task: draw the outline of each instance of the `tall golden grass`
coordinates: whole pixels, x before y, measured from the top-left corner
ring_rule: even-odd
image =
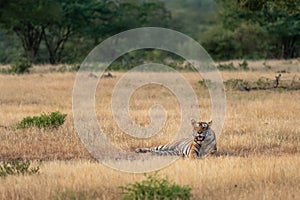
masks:
[[[41,165],[40,174],[27,176],[9,176],[5,178],[0,178],[0,199],[52,199],[56,197],[60,199],[64,190],[78,196],[82,194],[93,199],[116,199],[120,197],[118,186],[144,179],[143,175],[126,173],[111,169],[96,162],[84,147],[79,138],[74,127],[72,113],[72,91],[76,73],[44,73],[37,70],[35,73],[22,75],[0,75],[0,160],[6,160],[18,158],[34,160],[34,165]],[[299,173],[300,155],[300,103],[300,91],[273,90],[244,92],[233,90],[227,90],[226,118],[222,133],[218,139],[218,156],[198,160],[180,159],[169,166],[159,171],[159,175],[177,183],[192,186],[195,199],[299,199],[300,177]],[[176,98],[168,89],[155,85],[148,85],[141,88],[132,96],[130,103],[130,113],[133,120],[142,125],[150,124],[149,109],[154,103],[162,104],[169,115],[165,126],[159,134],[149,139],[137,140],[124,134],[118,127],[111,113],[110,106],[113,88],[123,73],[115,72],[116,78],[101,79],[96,96],[96,110],[99,122],[109,138],[115,144],[130,151],[139,146],[149,146],[156,145],[170,141],[178,129],[180,121],[180,109]],[[17,130],[12,127],[25,117],[56,111],[68,114],[65,124],[58,129],[50,130],[31,129]],[[203,121],[210,120],[211,103],[207,89],[197,83],[201,78],[198,73],[187,72],[183,74],[196,91]],[[260,70],[254,71],[221,72],[224,81],[237,78],[252,81],[262,77],[273,79],[276,72]],[[291,80],[295,77],[299,79],[300,73],[296,70],[282,75],[282,80]]]

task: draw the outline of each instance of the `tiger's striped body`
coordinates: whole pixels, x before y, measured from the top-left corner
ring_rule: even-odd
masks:
[[[145,153],[150,152],[156,155],[163,155],[178,156],[194,158],[200,158],[205,156],[211,154],[215,153],[217,149],[216,144],[216,139],[215,134],[210,128],[211,123],[199,122],[191,121],[194,128],[193,134],[194,138],[188,138],[175,141],[168,144],[149,148],[140,148],[136,149],[136,153]]]

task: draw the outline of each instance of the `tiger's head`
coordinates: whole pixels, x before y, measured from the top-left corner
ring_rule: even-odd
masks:
[[[212,124],[212,121],[208,122],[209,123],[203,122],[198,122],[193,119],[192,118],[191,123],[193,127],[193,131],[194,141],[197,142],[201,142],[205,139],[207,132],[207,130],[209,130]]]

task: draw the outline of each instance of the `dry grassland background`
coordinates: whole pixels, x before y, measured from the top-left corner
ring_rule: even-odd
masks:
[[[67,73],[49,72],[51,67],[36,66],[31,74],[19,75],[0,74],[0,161],[20,158],[34,160],[33,165],[39,165],[41,169],[39,174],[27,176],[10,176],[0,179],[0,199],[54,199],[66,190],[77,195],[81,194],[92,199],[115,199],[120,198],[118,186],[144,179],[144,175],[126,173],[111,169],[96,162],[85,149],[74,129],[72,109],[72,92],[76,73]],[[222,133],[218,140],[218,156],[198,160],[180,159],[169,166],[159,171],[160,177],[167,177],[172,181],[177,183],[191,186],[195,199],[300,199],[300,175],[299,171],[300,161],[300,90],[262,90],[246,92],[226,88],[227,101],[225,122]],[[111,141],[118,146],[131,151],[136,147],[156,145],[170,141],[179,128],[180,120],[180,108],[175,96],[167,89],[158,85],[147,85],[137,90],[132,97],[130,103],[130,113],[133,120],[142,125],[150,124],[148,109],[155,103],[162,104],[169,115],[162,132],[150,139],[139,140],[127,136],[119,129],[113,118],[110,105],[112,92],[115,84],[124,73],[114,72],[115,78],[101,79],[96,96],[96,110],[99,122],[101,126]],[[300,63],[296,60],[291,61],[268,61],[271,69],[265,69],[261,62],[249,62],[250,71],[225,71],[221,72],[224,81],[231,79],[242,79],[248,81],[255,81],[262,77],[273,80],[278,70],[284,70],[288,73],[282,73],[281,82],[288,82],[294,80],[300,81]],[[29,129],[18,130],[11,127],[27,116],[39,115],[43,112],[47,113],[57,111],[68,114],[65,123],[58,129],[51,130]],[[182,72],[193,87],[198,97],[202,121],[210,120],[211,103],[207,88],[197,82],[202,79],[199,74],[192,72]]]

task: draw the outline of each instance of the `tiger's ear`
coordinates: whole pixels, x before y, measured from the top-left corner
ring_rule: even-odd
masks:
[[[211,127],[212,123],[212,119],[209,123],[208,121],[208,126]]]
[[[196,122],[193,118],[191,121],[191,125],[194,126]]]

